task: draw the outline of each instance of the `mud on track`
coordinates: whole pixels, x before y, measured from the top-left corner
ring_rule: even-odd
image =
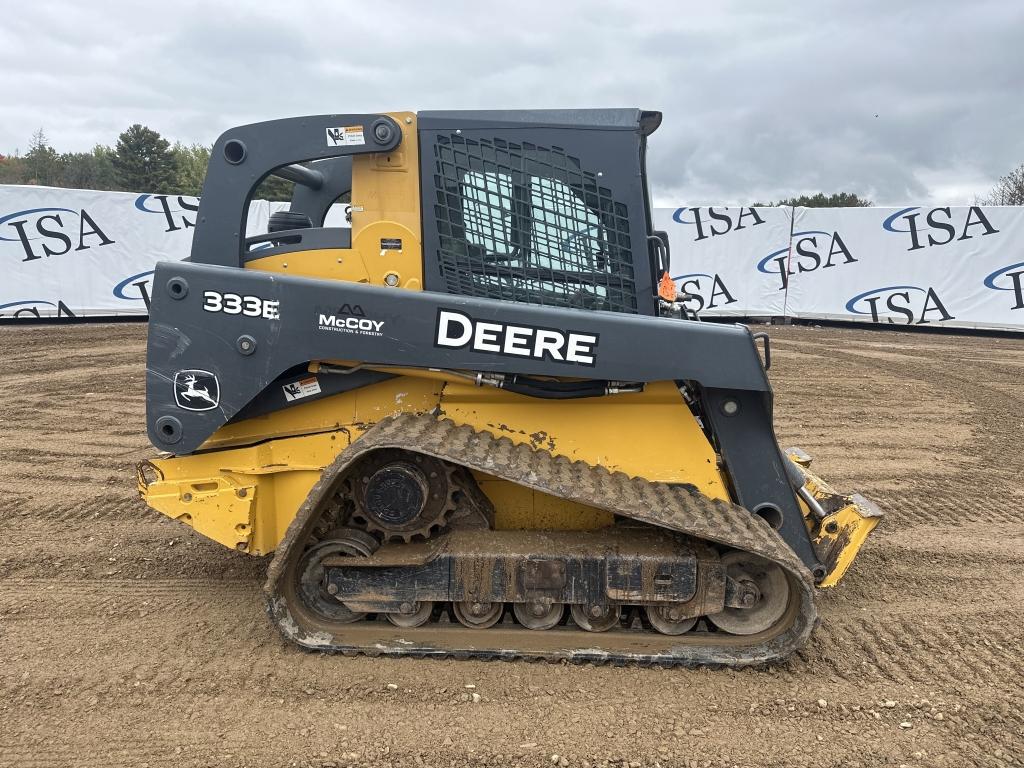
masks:
[[[133,464],[151,453],[143,428],[144,325],[0,328],[0,765],[255,765],[551,765],[555,753],[570,764],[798,766],[1003,766],[1024,764],[1024,385],[1024,340],[782,327],[772,330],[777,429],[782,445],[800,445],[816,457],[815,469],[840,488],[860,490],[889,514],[844,584],[820,597],[823,624],[797,658],[768,670],[710,671],[324,657],[287,647],[265,619],[259,594],[267,562],[223,549],[144,507],[134,494]]]

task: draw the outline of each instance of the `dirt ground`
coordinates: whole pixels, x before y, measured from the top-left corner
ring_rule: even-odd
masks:
[[[782,445],[799,445],[815,456],[817,471],[840,488],[859,490],[885,508],[887,516],[843,585],[819,596],[823,622],[807,647],[783,666],[744,671],[678,670],[328,657],[287,647],[265,618],[259,593],[267,563],[223,548],[146,508],[135,496],[133,464],[152,452],[144,434],[144,324],[0,328],[0,766],[570,765],[683,766],[1002,766],[1024,764],[1024,446],[1024,342],[1008,339],[790,327],[772,329],[777,428]]]

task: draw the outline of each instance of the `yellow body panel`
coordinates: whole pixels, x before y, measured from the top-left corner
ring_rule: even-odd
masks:
[[[419,156],[416,115],[410,112],[389,113],[401,127],[403,134],[399,148],[388,154],[357,155],[353,159],[352,196],[352,244],[354,253],[361,261],[372,285],[396,285],[406,289],[421,290],[423,278],[421,232]],[[401,249],[382,248],[382,240],[397,240],[401,242]],[[387,280],[389,274],[397,276],[397,284]]]
[[[442,415],[459,423],[566,457],[654,481],[691,483],[711,498],[730,499],[717,463],[717,457],[675,386],[669,382],[657,382],[647,386],[644,392],[575,400],[544,400],[517,395],[495,389],[453,384],[445,388],[441,403]]]
[[[610,526],[614,521],[614,516],[609,512],[555,497],[483,473],[473,472],[479,486],[495,507],[495,529],[502,530],[514,529],[519,530],[545,529],[566,530],[590,530]]]
[[[473,428],[570,458],[655,481],[691,483],[713,498],[729,498],[712,449],[675,387],[667,382],[650,385],[645,392],[590,399],[546,401],[456,381],[403,376],[223,427],[195,455],[150,461],[159,476],[155,482],[140,482],[140,490],[149,505],[226,546],[260,555],[274,550],[323,468],[372,424],[392,414],[432,412]],[[562,500],[480,474],[481,488],[495,504],[498,528],[588,529],[608,525],[613,520],[608,513]]]
[[[297,405],[265,415],[226,425],[219,430],[203,445],[203,449],[220,448],[262,440],[342,429],[351,429],[353,425],[371,425],[386,416],[403,412],[427,413],[438,405],[444,383],[424,378],[399,377],[349,392]]]
[[[353,251],[346,249],[313,249],[296,253],[290,253],[264,257],[247,262],[246,268],[310,278],[341,280],[362,283],[370,283],[370,277],[363,260],[353,255]]]
[[[191,526],[200,533],[228,547],[256,554],[266,554],[276,547],[294,515],[327,464],[349,444],[350,432],[337,431],[276,440],[252,446],[167,459],[155,459],[147,463],[158,475],[156,482],[148,482],[140,471],[140,490],[147,504],[168,516]]]
[[[390,153],[359,155],[353,157],[351,205],[352,249],[315,249],[254,259],[246,264],[247,268],[322,279],[333,279],[420,290],[423,282],[420,207],[419,156],[416,114],[411,112],[388,113],[402,129],[402,139],[398,148]],[[400,241],[401,248],[382,248],[382,241],[388,241],[391,246]]]

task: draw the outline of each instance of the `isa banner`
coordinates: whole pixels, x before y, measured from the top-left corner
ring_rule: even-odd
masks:
[[[199,199],[193,197],[80,190],[31,186],[0,185],[0,317],[24,317],[147,315],[151,292],[150,283],[156,261],[183,259],[189,255]],[[246,227],[249,234],[266,232],[270,208],[265,200],[252,202]]]
[[[785,272],[787,287],[785,314],[793,318],[841,320],[885,324],[1021,330],[1024,323],[1024,207],[929,207],[899,208],[795,209],[791,246]]]
[[[788,256],[792,209],[781,207],[758,208],[742,207],[679,207],[654,209],[654,228],[668,232],[671,249],[671,273],[679,289],[694,296],[690,305],[705,317],[783,316],[786,295],[785,262]]]

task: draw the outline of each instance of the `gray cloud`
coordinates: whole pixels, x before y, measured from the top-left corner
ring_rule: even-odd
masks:
[[[854,190],[885,204],[916,202],[966,203],[1024,160],[1024,106],[1020,98],[1024,65],[1024,5],[1013,0],[961,2],[720,2],[716,4],[555,1],[419,3],[415,2],[254,4],[187,1],[162,6],[115,0],[102,9],[69,0],[39,0],[6,8],[0,32],[0,151],[23,150],[39,126],[61,150],[87,149],[96,143],[111,143],[130,122],[144,122],[173,140],[208,143],[231,125],[293,114],[407,109],[634,106],[664,110],[666,121],[650,142],[650,172],[656,201],[666,204],[743,203],[819,191]]]

